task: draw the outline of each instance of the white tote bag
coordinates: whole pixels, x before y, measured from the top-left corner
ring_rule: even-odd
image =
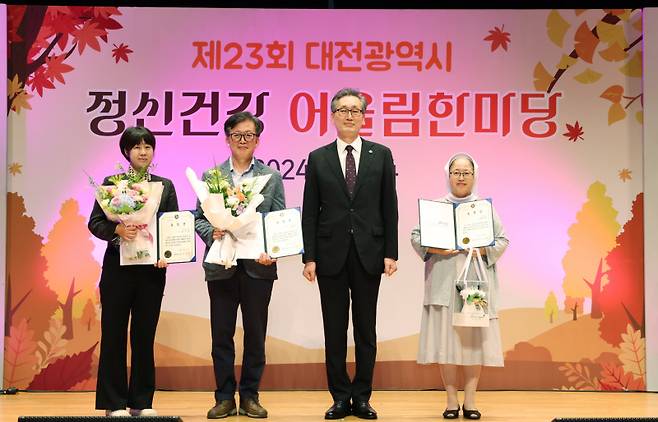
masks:
[[[469,249],[467,258],[462,269],[455,282],[455,288],[453,292],[453,325],[467,327],[489,327],[489,309],[490,285],[485,268],[483,260],[478,248]],[[469,270],[472,262],[474,262],[475,278],[469,278]]]

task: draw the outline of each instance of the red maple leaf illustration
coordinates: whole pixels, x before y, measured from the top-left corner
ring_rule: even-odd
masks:
[[[32,91],[36,91],[39,95],[39,96],[43,97],[43,89],[55,89],[55,87],[51,80],[48,79],[43,68],[39,68],[28,81],[27,84],[31,87]]]
[[[46,67],[45,74],[50,80],[57,80],[63,84],[65,84],[63,74],[71,71],[75,68],[63,62],[66,58],[66,54],[62,54],[57,56],[54,55],[47,58],[45,63]]]
[[[58,45],[61,50],[65,49],[68,42],[68,36],[76,29],[76,25],[80,24],[80,20],[75,17],[71,15],[61,15],[52,21],[52,31],[57,34],[62,34],[58,42]],[[48,10],[50,10],[50,6]]]
[[[566,124],[567,130],[567,132],[563,133],[563,136],[567,137],[571,141],[575,142],[579,139],[584,140],[583,136],[581,135],[584,135],[583,127],[579,125],[579,121],[576,121],[574,125]]]
[[[86,21],[83,26],[83,27],[72,32],[73,37],[77,43],[79,53],[82,54],[87,45],[96,51],[100,51],[100,46],[97,38],[107,34],[105,30],[98,28],[98,24],[90,21]]]
[[[117,7],[93,7],[93,12],[95,17],[99,17],[106,18],[113,15],[122,15],[122,14],[118,9]]]
[[[508,45],[511,41],[509,32],[504,32],[504,25],[500,28],[495,26],[493,30],[489,30],[490,35],[484,38],[485,41],[491,41],[491,52],[495,51],[498,47],[502,47],[507,52]]]
[[[129,61],[128,54],[133,53],[133,50],[123,43],[122,43],[118,46],[115,44],[112,45],[116,48],[112,49],[112,55],[115,59],[115,62],[118,63],[120,59],[125,61],[127,62]]]

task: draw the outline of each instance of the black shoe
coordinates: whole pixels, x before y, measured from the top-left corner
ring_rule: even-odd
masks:
[[[457,409],[446,409],[443,413],[443,418],[446,419],[457,419],[459,416],[460,407],[459,405]]]
[[[337,400],[325,413],[325,419],[341,419],[346,417],[350,415],[350,405],[349,401]]]
[[[463,409],[463,415],[465,419],[469,419],[476,420],[481,418],[481,413],[477,410],[468,410],[464,408]]]
[[[363,401],[359,402],[354,402],[352,408],[352,413],[359,418],[364,419],[377,419],[377,413],[370,405],[368,401]]]

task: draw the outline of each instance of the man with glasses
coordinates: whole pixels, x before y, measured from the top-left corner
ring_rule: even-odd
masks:
[[[210,312],[213,368],[216,381],[215,406],[208,411],[207,418],[214,419],[240,414],[255,418],[267,418],[267,411],[259,403],[258,390],[265,363],[265,340],[268,316],[268,310],[273,284],[277,276],[276,260],[263,253],[258,260],[238,260],[237,265],[227,269],[223,266],[204,262],[203,266],[210,300]],[[281,174],[255,159],[254,154],[263,130],[263,123],[249,112],[239,112],[229,117],[224,124],[225,138],[232,155],[217,168],[232,186],[237,186],[246,178],[272,174],[261,193],[265,199],[257,208],[257,212],[267,212],[285,209],[284,191]],[[241,309],[244,333],[242,369],[239,385],[240,404],[237,409],[235,400],[236,382],[234,371],[235,350],[233,340],[235,331],[238,305]],[[223,238],[224,232],[212,226],[204,216],[198,201],[195,223],[196,232],[206,244],[204,260],[214,240]],[[206,171],[204,179],[210,176]]]
[[[397,270],[396,263],[398,255],[398,219],[395,168],[391,152],[387,147],[361,138],[358,133],[363,124],[367,104],[365,98],[357,89],[345,88],[336,93],[331,102],[332,119],[337,131],[337,140],[309,153],[305,179],[302,222],[304,239],[303,274],[311,283],[317,277],[320,294],[325,338],[325,355],[328,384],[334,403],[325,413],[325,419],[340,419],[350,414],[365,419],[377,419],[377,413],[369,404],[377,348],[376,331],[377,302],[381,273],[391,275]],[[347,334],[351,295],[354,332],[356,369],[355,376],[351,381],[346,369]]]

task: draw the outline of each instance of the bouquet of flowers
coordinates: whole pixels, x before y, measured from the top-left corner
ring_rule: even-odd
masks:
[[[237,217],[244,213],[254,197],[254,177],[245,181],[238,186],[232,187],[225,176],[222,175],[220,170],[216,167],[208,171],[208,176],[205,180],[207,186],[210,194],[222,194],[226,209],[230,210],[232,216]]]
[[[136,238],[131,241],[120,240],[120,250],[122,263],[134,264],[155,263],[156,258],[152,252],[154,247],[154,237],[149,226],[159,206],[163,189],[162,182],[149,182],[146,169],[128,174],[120,164],[116,167],[122,172],[109,178],[111,185],[97,185],[90,176],[90,183],[95,189],[96,199],[108,220],[122,223],[127,226],[136,226],[138,230]]]
[[[462,308],[462,312],[469,311],[471,312],[474,311],[485,313],[487,312],[487,307],[488,303],[486,299],[486,293],[479,289],[470,287],[466,287],[460,291],[460,295],[464,302],[464,307]]]
[[[258,258],[254,245],[262,236],[262,229],[258,232],[261,215],[255,209],[265,200],[260,193],[272,175],[253,177],[245,180],[238,186],[233,186],[217,167],[209,171],[204,181],[199,180],[194,170],[188,167],[186,171],[186,175],[201,204],[204,215],[213,227],[225,231],[226,235],[222,239],[214,241],[206,257],[205,262],[223,265],[227,268],[237,264],[237,258]]]

